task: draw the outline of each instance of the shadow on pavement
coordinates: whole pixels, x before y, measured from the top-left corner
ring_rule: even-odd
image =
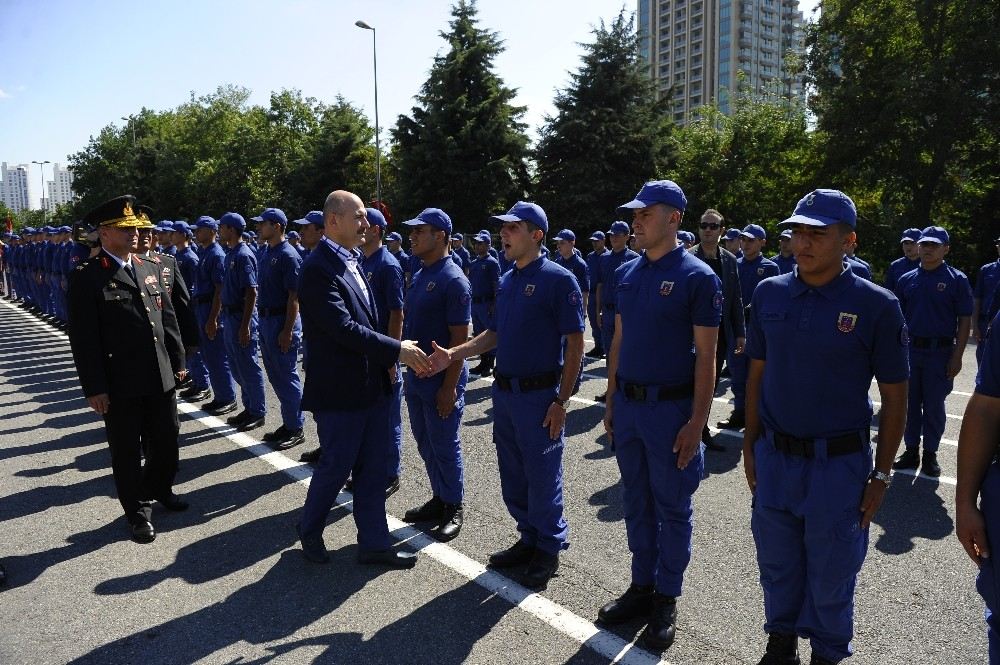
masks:
[[[917,539],[940,540],[951,535],[954,530],[954,523],[939,492],[940,482],[927,476],[915,477],[903,474],[895,474],[891,485],[873,521],[883,527],[884,533],[880,535],[874,546],[880,551],[889,554],[902,554],[915,549]]]

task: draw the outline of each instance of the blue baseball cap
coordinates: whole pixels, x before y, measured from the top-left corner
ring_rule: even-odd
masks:
[[[73,229],[69,226],[64,226],[66,225],[58,227],[58,232],[61,233],[65,233],[73,231],[71,230]]]
[[[220,224],[215,219],[208,215],[199,217],[195,224],[195,228],[206,228],[214,230],[218,230]]]
[[[429,225],[437,229],[442,230],[450,235],[452,230],[452,223],[450,217],[442,210],[438,208],[425,208],[416,218],[403,222],[404,225],[411,226]]]
[[[386,235],[386,240],[389,241],[402,242],[402,235],[397,232],[391,232]]]
[[[153,227],[153,231],[160,232],[173,232],[173,222],[169,220],[162,220]]]
[[[903,232],[901,237],[900,242],[917,242],[922,234],[920,229],[911,227],[907,229]]]
[[[754,238],[762,240],[766,239],[766,232],[763,227],[755,224],[749,224],[740,233],[741,236]]]
[[[179,221],[174,221],[172,225],[173,231],[178,232],[182,232],[186,233],[191,231],[191,228],[187,222],[181,220]]]
[[[296,231],[292,230],[294,231],[290,231],[285,235],[289,239],[298,239],[300,238],[300,234]]]
[[[275,224],[280,224],[283,228],[287,227],[287,216],[281,209],[275,208],[265,208],[261,214],[250,219],[256,222],[262,222],[266,221]]]
[[[682,211],[686,209],[687,199],[681,187],[671,180],[659,180],[647,182],[632,201],[619,206],[618,210],[619,214],[624,214],[628,210],[640,209],[657,204],[665,204]]]
[[[42,232],[46,234],[50,234],[54,233],[54,231],[53,227],[46,225],[41,230]]]
[[[942,227],[938,226],[930,226],[923,229],[920,237],[917,242],[922,243],[927,242],[946,245],[950,245],[950,237],[948,231]]]
[[[25,234],[32,235],[36,233],[36,231],[34,227],[25,227],[21,230],[21,234]]]
[[[228,226],[242,233],[246,230],[246,223],[244,218],[239,213],[233,212],[226,212],[218,221],[219,226]]]
[[[816,189],[805,196],[798,202],[791,217],[779,223],[779,225],[794,224],[802,224],[812,226],[826,226],[844,222],[855,229],[857,216],[855,204],[848,196],[839,190],[827,189]]]
[[[605,241],[605,232],[598,230],[592,233],[589,239],[592,241]]]
[[[631,230],[629,224],[623,221],[616,221],[612,223],[607,235],[616,235],[614,234],[623,235],[631,235]]]
[[[304,217],[304,222],[306,225],[311,224],[321,229],[324,227],[324,219],[322,211],[311,211]]]
[[[508,222],[529,222],[541,229],[544,233],[548,233],[548,222],[546,213],[539,205],[529,202],[519,201],[508,210],[506,214],[492,216],[491,219],[502,224]]]
[[[734,240],[739,238],[741,234],[741,230],[738,228],[729,228],[723,237],[726,240]]]
[[[474,236],[473,235],[472,241],[476,243],[482,243],[491,244],[492,240],[491,234],[487,231],[481,231]]]
[[[563,229],[555,235],[555,240],[564,240],[568,241],[575,242],[576,238],[575,234],[572,230],[568,229]]]
[[[462,233],[453,233],[450,239],[453,240],[463,241],[464,237]]]
[[[377,226],[383,229],[387,229],[387,222],[382,212],[372,207],[366,207],[366,215],[368,223],[373,226]]]
[[[779,238],[784,239],[791,239],[792,235],[792,233],[790,229],[785,229],[779,234]]]

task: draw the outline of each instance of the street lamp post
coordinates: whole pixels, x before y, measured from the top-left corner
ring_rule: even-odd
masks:
[[[121,117],[120,119],[127,122],[131,128],[133,148],[134,149],[136,145],[135,126],[130,117]]]
[[[44,167],[43,165],[52,163],[48,160],[40,161],[32,160],[32,164],[39,164],[41,183],[41,195],[40,204],[43,214],[43,218],[42,223],[45,224],[46,220],[45,197]]]
[[[359,20],[354,23],[359,28],[372,31],[373,37],[373,62],[375,110],[376,150],[376,200],[381,202],[380,152],[380,132],[378,110],[377,58],[376,37],[374,28],[362,20]]]

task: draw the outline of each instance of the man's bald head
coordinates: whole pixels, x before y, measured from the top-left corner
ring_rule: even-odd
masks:
[[[324,222],[324,235],[340,245],[352,249],[362,244],[364,240],[364,233],[368,226],[365,206],[358,196],[345,190],[337,190],[330,193],[325,200],[323,208]]]

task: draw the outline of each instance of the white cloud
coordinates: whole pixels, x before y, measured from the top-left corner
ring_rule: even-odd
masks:
[[[12,97],[11,96],[11,95],[5,91],[3,90],[5,89],[0,88],[0,99],[4,99]]]

